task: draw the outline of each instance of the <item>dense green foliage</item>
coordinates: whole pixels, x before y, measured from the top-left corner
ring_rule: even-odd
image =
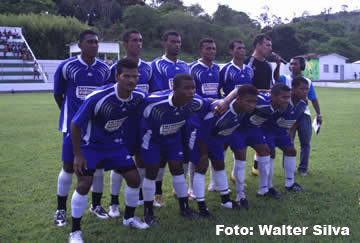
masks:
[[[284,24],[279,16],[268,16],[268,9],[258,16],[257,20],[251,19],[245,12],[236,11],[225,5],[219,4],[215,13],[210,17],[199,4],[184,6],[181,0],[154,0],[148,1],[138,0],[134,1],[128,0],[82,0],[12,1],[6,0],[0,7],[0,14],[15,14],[13,15],[0,15],[0,25],[11,25],[23,27],[28,39],[36,54],[41,58],[63,58],[67,56],[66,44],[76,39],[79,30],[90,26],[98,31],[102,39],[117,41],[121,40],[121,34],[125,28],[137,28],[142,32],[144,39],[144,49],[161,49],[160,37],[166,30],[173,29],[181,33],[183,44],[183,50],[187,56],[196,56],[197,46],[198,41],[204,37],[211,37],[216,40],[218,52],[217,58],[222,61],[228,59],[227,43],[233,39],[240,39],[245,42],[248,54],[252,52],[252,40],[258,33],[267,33],[273,38],[273,50],[286,59],[290,59],[292,56],[315,52],[322,53],[336,53],[348,57],[350,61],[358,60],[360,55],[360,12],[344,12],[333,14],[323,13],[317,16],[305,16],[293,19],[289,24]],[[33,39],[35,35],[44,37],[40,41]],[[25,16],[18,14],[28,14],[32,13],[25,23]],[[32,26],[32,19],[36,19],[37,27]],[[58,34],[59,29],[63,29],[64,37]],[[69,17],[73,17],[86,24],[81,24]],[[64,16],[66,19],[55,17],[51,14]],[[258,20],[264,25],[262,29]],[[40,14],[37,18],[35,14]]]

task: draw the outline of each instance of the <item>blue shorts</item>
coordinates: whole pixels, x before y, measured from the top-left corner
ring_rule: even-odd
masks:
[[[97,164],[101,163],[105,170],[116,169],[122,167],[126,167],[135,165],[134,161],[133,161],[132,157],[125,146],[114,147],[110,148],[99,148],[88,146],[81,146],[81,150],[87,162],[87,170],[95,170]]]
[[[263,133],[261,129],[257,127],[256,128],[240,129],[234,131],[230,136],[230,146],[233,151],[239,151],[245,149],[246,149],[247,146],[251,146],[259,144],[266,144],[265,138]]]
[[[145,164],[155,164],[160,163],[160,155],[167,161],[171,160],[176,161],[184,161],[183,150],[183,145],[181,135],[179,132],[176,136],[167,137],[164,136],[160,138],[153,138],[150,132],[144,135],[142,140],[141,151],[141,156]]]
[[[73,163],[74,157],[72,141],[71,133],[69,132],[67,133],[63,133],[63,137],[62,154],[62,161],[65,163]]]
[[[265,134],[266,140],[266,142],[270,149],[270,151],[276,150],[275,149],[275,147],[283,148],[284,147],[294,147],[294,144],[292,143],[291,142],[290,136],[286,135],[278,136],[272,133],[267,133]]]

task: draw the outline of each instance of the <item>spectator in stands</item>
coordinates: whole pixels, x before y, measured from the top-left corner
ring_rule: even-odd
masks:
[[[8,50],[8,45],[6,42],[4,45],[3,54],[4,58],[6,58]]]
[[[34,79],[39,79],[40,77],[40,72],[39,65],[35,60],[33,68],[34,75]]]
[[[8,37],[12,36],[12,31],[10,30],[12,29],[8,30],[7,35],[8,33]]]

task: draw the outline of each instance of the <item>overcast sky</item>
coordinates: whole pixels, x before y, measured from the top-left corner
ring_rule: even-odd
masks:
[[[342,10],[342,5],[348,5],[347,11],[355,10],[356,9],[360,9],[360,0],[296,0],[298,1],[290,0],[271,0],[273,1],[265,0],[208,0],[183,0],[185,6],[197,3],[201,5],[204,10],[211,15],[215,12],[219,3],[226,5],[230,7],[235,10],[244,12],[248,14],[252,19],[256,19],[256,18],[260,13],[264,12],[264,6],[268,6],[271,13],[283,19],[288,18],[290,21],[294,16],[298,17],[302,15],[306,10],[311,15],[316,15],[321,13],[325,8],[327,9],[332,8],[331,13],[338,12]]]

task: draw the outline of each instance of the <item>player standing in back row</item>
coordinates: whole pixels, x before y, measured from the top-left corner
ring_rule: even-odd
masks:
[[[84,100],[87,95],[96,88],[103,85],[109,77],[110,73],[109,67],[102,61],[96,58],[98,51],[98,35],[94,32],[90,30],[86,30],[80,33],[79,38],[78,45],[81,51],[80,55],[68,59],[61,63],[57,69],[54,78],[54,98],[60,110],[61,110],[59,124],[59,129],[63,134],[62,156],[63,166],[58,178],[57,197],[58,205],[54,221],[57,226],[64,226],[66,223],[66,203],[68,194],[72,183],[73,169],[73,164],[74,156],[71,138],[70,129],[71,120]],[[103,186],[103,170],[97,170],[94,175],[93,190],[93,212],[99,217],[104,218],[108,218],[107,214],[100,204]]]

